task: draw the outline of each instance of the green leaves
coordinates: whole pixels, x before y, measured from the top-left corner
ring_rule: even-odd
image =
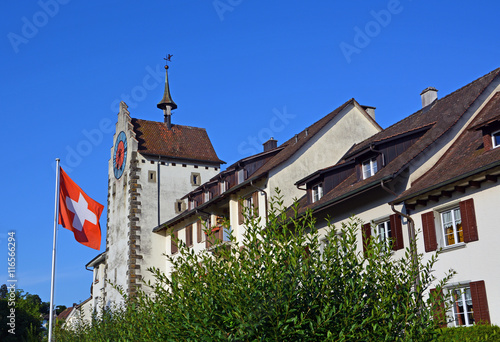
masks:
[[[436,334],[436,327],[430,307],[432,301],[423,301],[424,293],[433,280],[432,267],[436,261],[435,257],[423,265],[421,255],[413,263],[409,249],[401,260],[395,260],[385,246],[372,241],[366,254],[357,249],[361,222],[354,217],[338,228],[330,226],[321,235],[329,242],[320,247],[320,236],[311,212],[299,217],[297,205],[285,209],[280,196],[271,200],[267,224],[254,216],[249,209],[245,214],[244,226],[246,230],[243,241],[237,244],[233,236],[231,243],[219,244],[213,250],[195,254],[182,243],[176,257],[166,255],[173,267],[173,273],[167,276],[152,268],[156,280],[148,294],[141,293],[124,307],[104,314],[89,326],[75,333],[79,342],[112,340],[157,341],[432,341]]]

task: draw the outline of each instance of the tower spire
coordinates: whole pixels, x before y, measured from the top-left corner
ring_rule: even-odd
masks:
[[[166,58],[164,58],[166,61],[165,70],[166,74],[165,79],[165,87],[163,97],[157,105],[158,108],[163,110],[164,114],[164,122],[167,123],[167,128],[171,130],[171,114],[172,116],[171,110],[177,109],[177,106],[173,100],[172,100],[169,88],[168,75],[168,63],[173,55],[167,54]]]

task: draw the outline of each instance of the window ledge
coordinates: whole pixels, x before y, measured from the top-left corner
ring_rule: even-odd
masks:
[[[446,252],[458,249],[460,249],[464,248],[468,245],[465,243],[458,243],[450,246],[442,247],[441,252]]]

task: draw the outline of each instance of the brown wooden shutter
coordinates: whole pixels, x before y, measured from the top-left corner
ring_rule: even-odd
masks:
[[[437,323],[442,328],[447,326],[446,317],[446,313],[445,304],[443,298],[442,291],[437,292],[435,288],[431,288],[433,289],[430,289],[430,296],[434,299],[433,304],[431,308],[433,312],[434,319]]]
[[[462,225],[464,237],[464,242],[478,241],[478,233],[475,213],[473,200],[472,198],[467,200],[460,202],[460,209]]]
[[[392,249],[396,251],[404,248],[403,234],[402,229],[402,223],[401,216],[396,214],[394,214],[390,216],[390,225],[392,236],[392,240],[393,245]]]
[[[178,252],[178,244],[177,246],[178,238],[178,231],[176,231],[172,233],[171,238],[171,254],[174,254]]]
[[[257,217],[259,214],[259,192],[257,191],[252,194],[253,212]]]
[[[203,233],[202,228],[202,224],[200,220],[198,220],[196,224],[197,226],[197,241],[198,243],[202,242],[202,235]]]
[[[488,306],[484,281],[477,281],[469,283],[470,287],[473,309],[473,313],[475,324],[482,323],[486,323],[490,324],[490,318]]]
[[[436,232],[434,218],[434,213],[432,210],[431,212],[425,213],[421,215],[423,231],[425,250],[427,252],[435,251],[437,248]]]
[[[187,247],[191,247],[193,244],[193,228],[192,224],[191,224],[186,227],[186,245]]]
[[[238,222],[240,225],[243,224],[244,220],[243,213],[243,201],[241,198],[238,202]]]
[[[362,236],[363,250],[364,254],[366,254],[368,245],[371,237],[371,224],[369,223],[367,223],[362,226]]]

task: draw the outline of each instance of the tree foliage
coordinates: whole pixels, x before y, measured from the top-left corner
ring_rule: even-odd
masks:
[[[7,292],[4,297],[0,299],[0,341],[37,341],[41,340],[43,333],[42,320],[39,308],[40,308],[41,300],[39,296],[25,293],[21,290],[13,290],[13,292]]]
[[[394,259],[386,246],[371,241],[366,254],[359,250],[358,243],[361,222],[354,218],[340,227],[328,227],[326,237],[327,244],[321,245],[319,233],[311,213],[299,216],[296,206],[286,211],[280,198],[275,198],[270,203],[268,222],[263,222],[251,212],[245,212],[246,231],[243,241],[237,244],[233,236],[230,244],[222,242],[210,250],[197,254],[180,242],[179,254],[166,256],[173,265],[173,272],[170,276],[153,269],[156,281],[148,292],[140,293],[137,297],[128,299],[123,307],[107,310],[99,317],[94,317],[92,325],[81,325],[73,332],[58,332],[62,340],[95,341],[117,340],[160,341],[431,341],[436,338],[438,321],[434,320],[431,308],[433,299],[424,299],[424,295],[433,279],[431,270],[436,260],[436,255],[424,264],[420,254],[413,259],[409,248],[401,259]]]

